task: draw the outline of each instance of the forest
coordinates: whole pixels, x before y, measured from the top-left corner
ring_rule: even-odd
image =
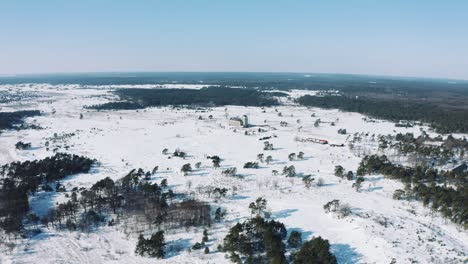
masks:
[[[0,112],[0,133],[2,130],[9,129],[14,129],[23,124],[23,119],[27,117],[30,117],[40,115],[40,111],[36,110],[22,110],[24,111],[6,112]]]
[[[274,106],[279,104],[277,100],[272,97],[273,95],[269,93],[263,92],[253,89],[242,89],[222,87],[209,87],[198,90],[192,89],[122,89],[115,91],[122,101],[118,102],[112,102],[89,107],[98,110],[127,109],[135,109],[147,107],[164,106],[196,105],[211,106],[237,105],[244,106]]]
[[[356,112],[378,118],[397,122],[401,120],[415,120],[427,123],[439,133],[456,133],[454,132],[464,133],[468,133],[468,109],[453,108],[445,107],[428,103],[423,103],[411,102],[403,100],[385,99],[380,99],[364,97],[334,96],[324,96],[324,97],[305,95],[297,100],[301,105],[315,107],[330,109],[339,109],[345,111]]]

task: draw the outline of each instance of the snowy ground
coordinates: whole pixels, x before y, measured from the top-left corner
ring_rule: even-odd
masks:
[[[468,233],[425,208],[418,202],[397,201],[392,199],[393,191],[404,186],[400,183],[377,175],[367,177],[362,191],[358,193],[351,187],[352,182],[341,179],[333,175],[335,165],[341,165],[347,170],[355,171],[360,160],[347,146],[347,136],[336,133],[339,128],[346,128],[349,134],[360,132],[383,134],[406,132],[420,133],[419,127],[399,128],[388,122],[371,123],[363,121],[363,116],[359,114],[288,105],[275,108],[238,107],[233,106],[214,108],[206,112],[185,109],[155,108],[144,110],[98,112],[84,109],[83,106],[106,102],[114,97],[109,91],[113,87],[99,88],[74,86],[27,85],[23,86],[0,86],[0,90],[12,92],[28,92],[41,96],[30,100],[0,104],[1,110],[40,109],[44,115],[27,119],[45,128],[41,130],[8,131],[0,135],[0,164],[52,156],[52,151],[46,151],[44,144],[53,134],[76,133],[62,142],[54,142],[50,148],[59,147],[63,151],[95,158],[101,163],[91,173],[69,177],[64,182],[68,190],[74,187],[88,187],[104,177],[120,178],[134,168],[149,170],[159,164],[160,172],[152,179],[156,181],[167,178],[170,186],[178,192],[185,192],[198,199],[211,202],[213,208],[222,207],[228,210],[226,221],[209,228],[210,240],[208,244],[212,253],[194,252],[189,253],[186,249],[202,238],[202,229],[172,230],[165,236],[173,253],[160,263],[227,263],[227,259],[216,249],[230,226],[249,217],[248,204],[260,196],[266,197],[273,218],[283,222],[289,230],[303,231],[303,239],[319,236],[329,240],[340,263],[390,263],[393,257],[399,263],[462,263],[468,250]],[[17,245],[12,251],[0,250],[0,263],[46,263],[154,263],[154,259],[134,255],[137,234],[128,235],[114,227],[102,227],[97,232],[88,234],[50,230],[29,240],[16,240]],[[273,176],[272,170],[282,171],[284,165],[294,165],[299,174],[312,174],[317,178],[323,178],[325,186],[305,188],[300,178],[287,178],[281,175]],[[64,199],[63,195],[39,193],[30,199],[34,212],[42,214],[57,201]],[[324,213],[323,205],[334,199],[349,204],[354,212],[352,216],[340,220],[331,213]],[[229,188],[228,198],[216,201],[197,190],[209,186]],[[255,161],[258,153],[273,156],[273,162],[268,165],[262,162],[260,169],[242,169],[244,162]],[[229,127],[228,117],[244,115],[248,115],[253,127],[246,129]],[[295,137],[312,137],[324,139],[336,144],[344,143],[345,147],[296,142]],[[170,158],[160,152],[166,147],[171,152],[178,148],[188,153],[187,159]],[[182,164],[202,162],[202,167],[186,176],[179,172]],[[235,167],[244,178],[235,178],[221,175],[221,169]],[[223,160],[219,169],[214,169],[205,155],[219,155]],[[268,141],[274,145],[274,151],[264,151],[261,137],[274,136]],[[305,152],[305,160],[288,161],[288,153]],[[16,150],[14,144],[19,141],[32,143],[32,150]],[[317,117],[324,121],[335,122],[336,126],[324,123],[317,128],[313,125]],[[280,126],[281,121],[289,122],[287,127]],[[263,133],[256,132],[259,127],[268,131]],[[251,135],[244,135],[245,130],[252,131]],[[80,112],[85,116],[79,120]]]

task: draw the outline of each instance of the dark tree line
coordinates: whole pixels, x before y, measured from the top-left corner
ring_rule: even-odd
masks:
[[[14,129],[23,124],[23,119],[27,117],[37,116],[40,115],[40,111],[36,110],[23,110],[25,111],[5,112],[0,112],[0,131],[6,129]]]
[[[4,165],[0,168],[0,174],[2,178],[0,182],[0,228],[4,229],[7,233],[13,233],[21,231],[22,227],[22,220],[29,210],[28,194],[37,192],[40,187],[45,190],[50,190],[50,184],[54,183],[69,175],[88,172],[95,161],[85,157],[76,155],[61,153],[57,153],[56,155],[39,160],[20,162],[15,162]]]
[[[253,106],[273,106],[279,104],[277,100],[272,98],[272,94],[253,89],[242,89],[223,87],[209,87],[198,90],[194,89],[122,89],[115,92],[123,101],[119,102],[112,102],[90,107],[99,110],[128,109],[135,109],[147,107],[161,106],[198,105],[219,106],[230,105]]]
[[[415,120],[428,123],[437,131],[441,133],[448,133],[457,132],[464,133],[468,132],[468,110],[459,108],[442,107],[428,103],[413,102],[409,103],[407,101],[394,99],[378,99],[365,97],[353,98],[346,96],[314,96],[306,95],[299,98],[298,102],[303,105],[330,109],[334,108],[346,111],[357,112],[368,115],[373,117],[380,118],[397,122],[401,120]]]
[[[431,209],[440,213],[454,222],[468,228],[468,172],[457,173],[453,171],[441,171],[434,169],[423,168],[419,166],[415,169],[393,164],[388,160],[386,156],[371,155],[363,158],[357,171],[358,175],[378,173],[393,179],[398,179],[405,183],[405,190],[398,190],[393,197],[398,199],[405,198],[413,198],[422,201],[425,206],[431,206]]]

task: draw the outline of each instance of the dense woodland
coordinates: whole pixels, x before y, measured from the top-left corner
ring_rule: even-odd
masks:
[[[23,119],[27,117],[30,117],[40,115],[40,111],[36,110],[23,110],[25,111],[5,112],[0,112],[0,131],[6,129],[15,129],[22,125],[23,123]]]
[[[47,191],[52,191],[51,185],[55,184],[56,189],[60,189],[60,184],[57,182],[69,175],[88,172],[96,161],[82,156],[60,153],[55,154],[57,155],[40,160],[20,162],[14,162],[9,164],[3,165],[0,169],[1,180],[0,185],[0,228],[4,229],[6,233],[16,233],[22,230],[23,226],[23,219],[29,211],[29,207],[28,194],[36,192],[41,189]]]
[[[441,107],[428,103],[422,103],[410,102],[403,100],[383,100],[363,97],[353,98],[346,96],[326,96],[322,97],[306,95],[298,99],[299,103],[305,106],[309,106],[330,109],[339,109],[345,111],[357,112],[374,117],[393,121],[397,122],[401,120],[415,120],[429,123],[437,132],[444,133],[450,133],[455,132],[468,133],[468,109],[464,109]]]
[[[419,167],[415,169],[393,164],[388,160],[386,156],[371,155],[364,158],[361,162],[357,172],[358,177],[368,174],[378,173],[390,178],[402,181],[405,185],[405,189],[396,191],[394,195],[394,199],[414,199],[422,201],[425,206],[430,206],[434,212],[439,212],[445,217],[449,218],[454,222],[468,228],[468,172],[441,171],[434,169]]]
[[[259,91],[254,89],[242,89],[222,87],[209,87],[198,90],[194,89],[120,89],[115,92],[124,101],[118,102],[112,102],[90,107],[99,110],[122,109],[135,109],[147,107],[160,106],[198,105],[213,106],[233,105],[248,106],[271,106],[278,105],[278,101],[272,97],[274,94]]]

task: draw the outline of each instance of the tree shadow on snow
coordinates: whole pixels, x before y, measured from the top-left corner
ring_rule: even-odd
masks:
[[[283,165],[288,163],[284,161],[279,161],[277,162],[272,162],[269,164],[276,165]]]
[[[165,251],[166,253],[165,259],[168,259],[178,255],[185,250],[186,250],[191,247],[191,239],[179,239],[171,241],[167,244]]]
[[[276,212],[272,213],[272,215],[271,217],[275,219],[287,218],[287,217],[291,216],[291,214],[299,210],[295,209],[286,209]]]
[[[365,181],[368,182],[376,182],[381,180],[385,178],[382,176],[378,176],[376,177],[366,177]]]
[[[193,172],[191,173],[190,173],[186,176],[204,176],[210,174],[207,172]]]
[[[56,198],[58,195],[58,193],[54,191],[49,192],[41,191],[34,194],[36,195],[30,196],[29,200],[31,211],[35,213],[40,216],[43,216],[47,214],[50,209],[54,207]]]
[[[327,187],[334,186],[337,184],[333,183],[326,183],[319,186],[322,187]]]
[[[382,190],[384,188],[382,187],[370,187],[372,188],[368,188],[367,191],[367,192],[371,192],[379,190]]]
[[[237,195],[232,196],[232,199],[235,200],[243,200],[249,198],[249,196],[244,196],[236,194]]]
[[[349,244],[332,244],[331,247],[333,254],[336,256],[338,263],[348,264],[352,264],[359,263],[362,257],[362,255],[357,252],[354,247],[353,249]]]

